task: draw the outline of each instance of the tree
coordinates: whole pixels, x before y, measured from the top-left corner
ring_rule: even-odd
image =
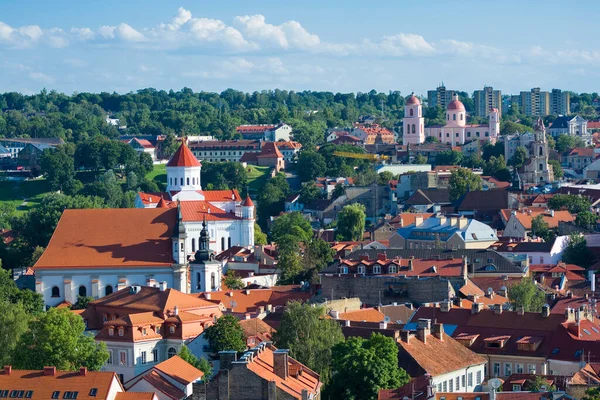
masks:
[[[204,373],[202,380],[203,382],[207,382],[210,380],[212,373],[212,367],[210,363],[207,359],[203,358],[199,358],[194,355],[189,349],[186,345],[183,345],[179,351],[178,356],[191,365]]]
[[[465,168],[459,168],[452,171],[449,182],[450,194],[450,200],[452,201],[461,197],[469,191],[473,191],[482,190],[483,184],[481,177],[475,174],[470,170]]]
[[[177,149],[179,148],[180,144],[177,140],[177,138],[172,132],[168,132],[166,136],[160,147],[162,155],[165,159],[170,159]]]
[[[325,318],[325,308],[299,303],[301,302],[293,301],[288,304],[283,313],[280,327],[273,336],[274,343],[279,348],[289,349],[291,357],[319,373],[323,382],[328,383],[331,377],[332,347],[344,340],[340,325],[336,321]]]
[[[278,244],[283,236],[290,235],[295,236],[299,242],[307,241],[312,237],[313,233],[310,223],[300,212],[296,211],[283,215],[276,219],[273,224],[271,230],[271,238]]]
[[[267,238],[267,234],[263,233],[260,227],[256,222],[254,225],[254,243],[257,245],[265,245],[268,243]]]
[[[245,286],[244,282],[243,282],[233,269],[229,269],[226,273],[224,279],[224,283],[226,287],[232,290],[239,290],[244,288]]]
[[[412,164],[427,164],[427,158],[424,156],[420,154],[417,154],[413,159]],[[428,137],[429,138],[432,136]]]
[[[291,234],[285,234],[287,235],[280,236],[276,243],[277,243],[277,265],[281,272],[281,281],[287,283],[296,283],[296,278],[300,276],[304,271],[304,267],[302,264],[302,258],[300,254],[300,241],[298,236]]]
[[[4,299],[0,300],[0,345],[2,349],[0,352],[0,360],[5,366],[10,364],[12,355],[21,336],[26,332],[30,317],[21,303],[14,304]]]
[[[435,158],[436,165],[454,165],[458,166],[462,164],[463,160],[463,155],[460,151],[448,150],[444,150],[446,151],[439,152]]]
[[[596,215],[589,211],[583,211],[576,215],[575,221],[576,225],[589,230],[595,230],[597,223],[597,219],[598,219]]]
[[[313,281],[317,280],[318,276],[318,272],[322,271],[326,267],[333,261],[334,251],[329,244],[322,239],[313,237],[309,241],[305,242],[305,247],[302,259],[304,267],[308,270],[309,273],[307,277]]]
[[[585,147],[585,143],[580,137],[572,136],[565,134],[560,134],[556,140],[555,149],[560,153],[566,152],[568,150],[578,147]]]
[[[41,170],[50,184],[52,190],[62,190],[65,185],[74,178],[75,174],[74,163],[74,151],[72,146],[63,145],[56,148],[49,149],[45,149],[42,154],[40,161]]]
[[[508,289],[508,296],[514,308],[523,307],[525,312],[540,312],[545,302],[545,297],[544,293],[535,283],[531,278],[524,277],[519,283],[511,285]]]
[[[76,303],[71,306],[70,309],[73,310],[84,310],[88,308],[88,304],[92,301],[94,301],[94,298],[90,296],[78,296],[77,299]]]
[[[310,150],[306,150],[301,152],[298,158],[297,166],[298,176],[302,182],[314,181],[315,178],[324,176],[327,172],[327,165],[323,156],[315,151]]]
[[[235,316],[228,314],[219,318],[215,324],[206,329],[205,334],[209,344],[211,351],[216,352],[230,350],[241,352],[246,349],[246,341],[243,330],[238,320]]]
[[[338,214],[337,219],[337,230],[336,234],[340,236],[342,240],[353,241],[362,240],[365,227],[366,214],[365,213],[366,209],[364,205],[357,203],[356,203],[345,206]]]
[[[548,207],[553,210],[566,210],[573,214],[575,214],[590,210],[591,205],[590,201],[586,198],[579,195],[561,194],[557,194],[548,200]]]
[[[352,400],[377,399],[379,390],[395,388],[405,385],[409,382],[410,378],[406,371],[398,367],[398,346],[392,338],[374,332],[368,340],[361,337],[349,337],[346,341],[336,344],[333,348],[332,368],[334,373],[331,383],[326,392],[330,399],[342,398]]]
[[[542,376],[537,375],[532,379],[528,379],[529,387],[530,392],[551,392],[556,391],[556,387],[550,383],[547,379]]]
[[[336,199],[341,196],[345,194],[345,190],[344,186],[340,183],[337,183],[334,188],[334,189],[331,194],[331,198],[334,199]]]
[[[511,165],[516,168],[520,168],[524,165],[528,158],[527,150],[522,146],[518,146],[515,150],[515,152],[513,156],[510,161]]]
[[[554,178],[555,180],[559,180],[563,178],[564,176],[564,171],[559,161],[557,160],[549,160],[549,163],[552,167]]]
[[[15,281],[12,278],[10,271],[0,268],[0,297],[0,301],[6,301],[14,305],[18,304],[22,305],[26,313],[33,315],[43,311],[44,307],[43,299],[41,294],[25,289],[20,290],[16,285]],[[1,260],[0,261],[0,266],[1,268]]]
[[[284,174],[280,173],[268,180],[264,186],[258,197],[258,203],[257,212],[260,225],[264,228],[267,226],[267,221],[270,216],[278,215],[284,208],[284,203],[285,197],[289,194],[290,189]]]
[[[580,400],[600,400],[600,387],[590,387],[585,392],[585,396]]]
[[[429,136],[425,139],[425,143],[440,143],[439,139],[434,136]]]
[[[99,370],[110,357],[104,342],[96,342],[92,336],[85,334],[85,325],[83,319],[79,316],[66,309],[51,308],[50,310],[40,315],[29,323],[29,330],[20,337],[14,353],[13,366],[19,369],[39,370],[46,366],[55,366],[58,370],[71,371],[76,371],[82,366],[94,371]]]
[[[593,258],[593,254],[587,246],[587,242],[584,235],[576,233],[572,233],[569,237],[562,256],[562,261],[569,264],[574,264],[586,268],[592,264]]]
[[[531,233],[535,238],[535,236],[543,238],[547,243],[554,239],[554,232],[550,230],[548,225],[541,214],[531,219]]]
[[[388,171],[384,171],[378,174],[378,184],[381,185],[385,185],[389,184],[390,181],[394,179],[394,175],[392,172]]]
[[[300,197],[299,201],[303,204],[306,204],[316,199],[319,199],[323,197],[323,193],[322,189],[317,186],[314,181],[309,181],[311,182],[304,183],[300,191]]]

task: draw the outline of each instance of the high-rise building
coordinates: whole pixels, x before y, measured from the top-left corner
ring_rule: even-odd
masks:
[[[552,89],[550,96],[550,113],[554,115],[570,115],[570,93],[559,89]]]
[[[543,91],[542,92],[539,87],[533,88],[529,91],[524,91],[520,92],[520,103],[521,113],[527,116],[545,116],[549,114],[550,108],[549,110],[550,97],[548,92]]]
[[[434,107],[439,106],[443,108],[441,109],[446,109],[448,104],[451,102],[456,91],[447,89],[443,84],[434,90],[429,90],[427,93],[428,103],[428,107]]]
[[[502,96],[500,90],[494,90],[493,87],[484,86],[483,90],[476,90],[474,93],[474,97],[475,115],[482,117],[487,117],[492,109],[496,108],[501,116],[502,112]]]

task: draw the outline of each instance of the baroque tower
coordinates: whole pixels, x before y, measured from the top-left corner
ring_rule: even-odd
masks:
[[[194,261],[190,264],[191,280],[191,293],[217,291],[221,290],[222,268],[221,263],[215,260],[215,252],[209,248],[210,238],[206,225],[206,218],[202,224],[202,229],[200,233],[199,248],[195,255]]]

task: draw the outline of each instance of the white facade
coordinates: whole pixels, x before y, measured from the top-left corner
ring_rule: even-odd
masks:
[[[201,191],[201,185],[200,178],[201,168],[200,166],[188,167],[171,167],[167,166],[167,191],[186,192],[184,193],[178,193],[180,200],[204,200],[204,196],[196,191]]]
[[[485,363],[460,369],[441,375],[431,377],[433,385],[437,392],[472,392],[481,391],[481,385],[485,377]]]

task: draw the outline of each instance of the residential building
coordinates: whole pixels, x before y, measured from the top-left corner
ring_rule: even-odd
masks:
[[[424,219],[431,217],[434,214],[430,213],[401,213],[390,219],[385,220],[372,231],[372,235],[371,239],[378,241],[387,241],[396,231],[399,228],[413,224],[414,224],[416,216],[420,216]]]
[[[124,386],[129,393],[148,392],[154,392],[158,394],[159,400],[183,400],[189,398],[193,393],[193,385],[201,380],[204,375],[204,373],[191,365],[177,355],[175,355],[143,372],[126,382]]]
[[[275,331],[272,327],[259,318],[249,318],[249,315],[247,318],[240,321],[240,325],[244,333],[244,337],[246,338],[246,344],[248,348],[252,348],[259,344],[263,342],[272,342],[272,337]]]
[[[289,163],[296,162],[300,151],[302,149],[302,145],[298,142],[292,141],[276,141],[275,144],[279,150],[283,155],[285,163]]]
[[[19,153],[25,148],[27,144],[31,144],[40,150],[43,150],[49,148],[53,148],[64,144],[65,142],[60,138],[0,138],[0,145],[2,146],[11,154],[12,158],[17,158]]]
[[[541,118],[539,118],[534,128],[534,140],[529,145],[529,157],[526,163],[518,171],[523,184],[530,184],[534,185],[552,183],[554,178],[552,167],[549,162],[548,142],[546,136],[546,132],[544,124]]]
[[[329,198],[337,185],[341,185],[342,187],[346,187],[354,184],[353,178],[337,177],[333,178],[321,177],[317,177],[315,180],[315,185],[320,188],[323,192]]]
[[[521,113],[527,116],[540,117],[548,115],[550,112],[550,96],[548,92],[542,91],[538,88],[533,88],[529,91],[524,91],[520,92],[519,101],[518,103],[521,109]]]
[[[110,400],[129,400],[135,398],[125,392],[115,372],[106,372],[90,371],[85,367],[80,368],[79,371],[57,371],[56,367],[50,366],[46,367],[42,370],[17,370],[8,365],[0,371],[0,397],[7,398],[27,398],[36,400],[49,399],[87,399]],[[159,400],[155,393],[137,393],[135,399],[146,400]]]
[[[292,212],[297,211],[302,212],[304,208],[304,204],[300,201],[300,195],[298,194],[291,194],[286,197],[284,204],[284,212]]]
[[[287,400],[319,400],[322,383],[319,375],[288,355],[288,350],[275,348],[271,343],[262,343],[247,351],[238,360],[236,351],[220,352],[220,369],[206,387],[206,398],[217,400],[237,400],[269,398]]]
[[[508,208],[509,204],[509,191],[500,189],[491,189],[493,190],[471,191],[467,192],[463,197],[457,200],[456,210],[459,215],[472,218],[481,221],[494,221],[499,219],[498,210]]]
[[[570,92],[566,91],[564,92],[559,89],[553,89],[549,94],[549,101],[550,99],[549,108],[550,114],[555,115],[570,115]]]
[[[284,123],[277,124],[270,124],[248,125],[241,125],[236,128],[236,132],[242,135],[243,139],[260,140],[274,142],[281,140],[288,141],[290,140],[292,132],[292,127]]]
[[[556,290],[560,292],[566,292],[567,287],[567,283],[576,284],[587,281],[584,275],[585,268],[572,264],[567,264],[563,262],[559,262],[555,264],[531,264],[530,267],[531,276],[542,285]]]
[[[583,140],[587,146],[592,145],[592,136],[588,131],[588,121],[578,115],[574,117],[560,115],[560,116],[556,118],[548,128],[548,133],[555,138],[562,134],[568,135],[573,137],[577,137]]]
[[[191,143],[189,147],[195,156],[199,159],[210,162],[226,162],[228,161],[239,162],[244,154],[249,153],[256,153],[260,152],[261,142],[257,140],[228,140],[224,141],[204,141]]]
[[[40,166],[40,163],[43,152],[42,146],[37,146],[29,143],[17,154],[17,167],[23,167],[29,169]],[[48,147],[48,149],[52,149],[52,147]]]
[[[437,323],[432,324],[430,319],[419,319],[416,334],[406,330],[401,332],[401,338],[398,342],[399,352],[399,366],[405,369],[411,377],[416,377],[425,375],[429,377],[431,384],[439,392],[452,392],[456,391],[469,392],[480,391],[485,377],[485,371],[486,359],[467,348],[445,333],[443,324]]]
[[[396,143],[396,136],[394,132],[378,124],[363,124],[355,123],[354,128],[351,135],[358,138],[362,140],[363,144],[368,145],[372,145],[376,143],[381,143],[392,144]]]
[[[241,157],[239,161],[244,164],[273,167],[278,172],[285,168],[284,156],[274,142],[267,142],[263,144],[259,153],[246,153]]]
[[[600,176],[600,159],[597,159],[583,169],[583,178],[586,179],[598,179]]]
[[[568,236],[557,236],[553,242],[527,241],[504,242],[493,245],[491,248],[503,255],[522,255],[526,256],[530,264],[556,264],[562,259],[562,255],[568,239]]]
[[[600,363],[594,363],[587,363],[567,381],[567,394],[575,398],[580,399],[584,397],[587,389],[600,387]]]
[[[562,163],[564,167],[578,171],[582,171],[593,163],[598,156],[595,152],[593,148],[580,148],[572,148],[563,158],[563,163]]]
[[[518,132],[508,135],[503,135],[500,140],[504,143],[504,156],[507,161],[511,160],[513,157],[518,146],[525,149],[529,158],[530,154],[529,153],[531,144],[535,139],[533,132],[528,132],[521,134]]]
[[[407,211],[423,213],[428,212],[437,212],[444,211],[453,212],[454,208],[449,198],[449,188],[430,188],[428,189],[417,189],[408,199],[404,201],[404,210]],[[397,197],[401,198],[401,194],[399,192]]]
[[[457,93],[455,90],[446,89],[443,83],[434,90],[429,90],[427,93],[428,107],[435,107],[439,106],[443,109],[446,109],[447,105],[451,102],[453,98]]]
[[[404,159],[412,163],[417,155],[421,155],[424,156],[429,164],[435,165],[437,155],[441,152],[452,150],[458,150],[459,146],[452,146],[445,143],[421,143],[423,144],[407,145],[402,149],[397,152],[397,159],[402,160]]]
[[[500,119],[499,110],[495,108],[490,111],[488,124],[467,124],[467,114],[464,104],[459,100],[457,95],[453,95],[453,100],[447,105],[446,112],[446,125],[434,125],[425,127],[421,104],[418,98],[413,95],[406,102],[404,111],[405,113],[403,120],[403,145],[424,143],[427,137],[433,137],[444,143],[454,146],[461,145],[474,140],[488,142],[495,144],[499,136],[500,128]]]
[[[398,184],[397,185],[397,198],[407,198],[413,195],[417,190],[438,189],[447,189],[449,186],[449,181],[453,171],[460,167],[452,166],[439,165],[434,168],[433,171],[419,171],[417,167],[421,167],[421,165],[408,165],[413,167],[414,169],[410,172],[400,175]],[[482,169],[474,169],[473,172],[477,175],[482,175]],[[425,163],[424,167],[430,165]]]
[[[116,372],[120,377],[122,382],[126,382],[166,360],[178,354],[183,345],[188,345],[197,356],[202,356],[202,349],[207,343],[200,335],[222,315],[219,303],[213,302],[190,296],[173,289],[142,286],[131,286],[92,302],[81,315],[85,322],[88,330],[95,334],[95,340],[106,344],[110,356],[102,370]]]
[[[156,148],[149,140],[135,137],[127,142],[131,147],[139,153],[146,153],[150,155],[153,161],[157,159]]]
[[[496,233],[491,227],[474,219],[470,219],[463,216],[444,216],[440,215],[425,219],[417,217],[414,224],[398,229],[395,234],[389,238],[391,248],[408,249],[434,249],[438,248],[449,249],[486,249],[498,240]]]
[[[490,86],[484,86],[483,90],[475,90],[473,96],[474,100],[475,112],[474,114],[479,117],[487,117],[492,109],[497,109],[500,115],[502,114],[502,96],[500,90],[495,90]]]
[[[575,217],[565,210],[556,211],[554,210],[548,210],[541,208],[524,208],[520,210],[505,209],[501,210],[501,218],[505,224],[505,228],[503,234],[503,238],[525,239],[530,238],[536,235],[532,230],[532,219],[540,215],[550,229],[556,229],[560,221],[567,222],[575,221]]]

